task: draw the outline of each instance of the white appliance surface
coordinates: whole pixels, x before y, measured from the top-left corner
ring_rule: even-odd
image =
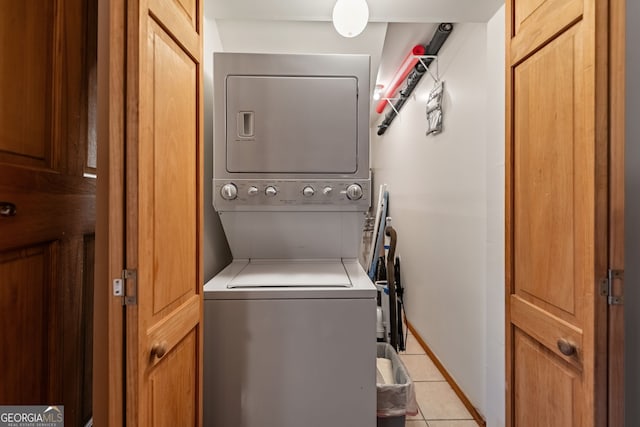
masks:
[[[357,171],[357,146],[358,80],[353,76],[281,76],[229,75],[226,80],[226,107],[227,171],[241,173],[315,173],[352,174]]]
[[[330,260],[260,260],[236,259],[204,285],[204,299],[312,299],[325,298],[376,299],[376,289],[356,259]],[[327,279],[332,284],[320,283],[319,277]]]
[[[214,178],[232,182],[238,179],[260,178],[265,179],[369,179],[369,100],[370,58],[365,55],[295,55],[216,52],[213,56],[213,90],[217,95],[214,99]]]
[[[204,320],[204,427],[265,427],[373,427],[376,422],[376,346],[375,325],[376,290],[356,260],[315,260],[311,261],[275,260],[235,260],[205,285]],[[229,288],[235,279],[240,283],[275,284],[289,282],[305,283],[310,286],[261,286],[245,288]],[[321,277],[333,282],[351,282],[350,287],[326,287],[318,282]],[[311,272],[317,274],[316,278],[308,277]]]
[[[304,259],[357,258],[365,216],[362,212],[287,212],[239,211],[237,212],[221,212],[220,215],[234,259]]]
[[[234,261],[204,285],[204,427],[373,427],[376,422],[376,289],[357,261],[365,214],[370,204],[369,140],[369,89],[369,58],[362,55],[289,55],[214,53],[214,111],[213,204],[220,217]]]
[[[230,281],[228,288],[278,287],[351,287],[351,282],[341,261],[303,260],[284,260],[278,261],[256,260],[246,264],[243,270]]]

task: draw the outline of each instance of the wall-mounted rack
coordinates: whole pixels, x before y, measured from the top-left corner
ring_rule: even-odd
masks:
[[[397,97],[393,98],[382,98],[383,100],[387,102],[390,107],[394,110],[396,114],[399,114],[399,112],[394,105],[392,101],[396,101],[401,99],[400,97]]]
[[[412,72],[418,62],[419,62],[418,57],[426,54],[426,46],[418,44],[414,46],[401,64],[389,83],[385,93],[386,98],[394,100],[399,98],[393,98],[397,91],[406,80],[408,75]],[[386,99],[380,99],[376,107],[376,112],[380,114],[384,111],[387,105]]]
[[[412,55],[411,57],[417,60],[424,67],[426,71],[437,84],[440,80],[439,73],[438,59],[438,55]],[[381,99],[387,102],[387,103],[398,116],[399,111],[394,104],[394,101],[398,101],[402,99],[402,97],[394,97],[392,98],[386,97]],[[436,66],[436,70],[435,74],[432,72],[430,67],[426,63],[427,59],[431,62],[435,62]]]
[[[437,55],[420,55],[414,57],[420,62],[427,72],[432,78],[436,83],[440,81],[439,72],[439,63]],[[429,66],[435,61],[436,71],[435,76]],[[427,60],[431,60],[429,64],[425,64]]]
[[[405,87],[399,91],[399,96],[395,103],[391,103],[392,98],[388,98],[386,102],[388,102],[392,105],[392,109],[386,115],[383,121],[379,126],[377,134],[382,136],[398,114],[413,91],[423,76],[427,72],[437,81],[439,81],[439,73],[437,59],[437,54],[453,29],[453,23],[441,23],[438,27],[425,51],[425,55],[416,55],[418,60],[413,70],[408,74]],[[435,77],[429,67],[433,61],[436,61],[436,72]]]

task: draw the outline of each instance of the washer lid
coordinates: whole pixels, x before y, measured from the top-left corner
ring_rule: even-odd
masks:
[[[252,260],[228,283],[227,288],[252,288],[275,287],[351,287],[352,285],[344,266],[340,260],[324,260],[312,261],[290,260],[283,261],[265,260]]]

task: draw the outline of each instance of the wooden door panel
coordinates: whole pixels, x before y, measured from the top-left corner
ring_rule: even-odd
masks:
[[[583,361],[583,331],[575,326],[522,299],[516,295],[512,295],[510,299],[511,309],[511,322],[520,329],[535,339],[549,350],[577,368],[581,370]],[[576,345],[578,350],[576,354],[569,357],[564,356],[560,351],[557,345],[558,339],[565,339]]]
[[[512,27],[508,36],[512,37],[509,50],[511,63],[517,63],[575,22],[583,16],[584,0],[546,0],[539,3],[535,0],[524,0],[525,13],[532,8],[529,3],[539,5],[528,14],[520,16],[515,20],[520,23]],[[514,9],[517,16],[517,10],[522,7],[523,0],[515,1]]]
[[[88,246],[95,224],[95,181],[83,176],[87,162],[88,116],[87,69],[95,64],[87,53],[87,33],[96,29],[87,24],[88,5],[94,0],[66,0],[48,1],[27,0],[18,2],[0,2],[0,140],[0,200],[16,205],[16,216],[0,217],[0,338],[3,350],[0,356],[0,404],[61,404],[65,406],[65,426],[83,426],[88,419],[86,409],[82,417],[82,400],[90,412],[91,402],[84,391],[91,382],[83,354],[93,332],[82,323],[92,314],[83,304],[92,303],[84,298],[91,283],[83,273],[86,262],[92,262],[92,245]]]
[[[98,87],[98,75],[97,56],[98,36],[97,31],[88,31],[87,38],[86,58],[87,74],[86,78],[87,84],[86,101],[87,99],[87,118],[86,122],[87,126],[85,150],[85,173],[97,175],[97,133]],[[98,5],[96,0],[88,1],[86,20],[86,26],[90,29],[97,29],[98,25]]]
[[[78,411],[82,425],[85,425],[93,416],[93,357],[94,293],[95,253],[95,235],[86,235],[83,240],[83,286],[80,322],[81,351],[79,364],[82,368],[82,382],[78,384],[78,397],[80,404]]]
[[[60,342],[61,361],[66,371],[60,381],[65,384],[63,388],[62,400],[70,403],[68,410],[65,404],[65,416],[68,420],[69,425],[84,426],[91,417],[91,403],[87,388],[91,387],[92,375],[90,367],[93,361],[87,358],[91,353],[87,354],[87,346],[91,346],[92,340],[91,319],[93,315],[93,302],[89,297],[92,293],[93,277],[89,275],[93,270],[94,255],[93,234],[74,233],[72,237],[64,239],[58,243],[57,279],[64,283],[61,288],[58,318],[61,324],[62,338]],[[67,381],[66,374],[73,372],[73,377]]]
[[[579,395],[580,377],[576,371],[556,355],[550,352],[536,341],[516,328],[514,340],[514,357],[517,362],[514,374],[515,392],[518,396],[515,406],[515,418],[517,426],[538,427],[557,427],[580,426],[579,415],[575,413],[574,396]],[[535,388],[530,386],[536,384]]]
[[[54,34],[56,14],[55,2],[20,1],[22,2],[4,2],[0,15],[0,51],[2,55],[0,62],[0,93],[2,97],[0,104],[0,161],[8,161],[35,166],[47,166],[47,160],[50,156],[50,145],[52,141],[52,73],[53,65],[52,52],[54,48]]]
[[[197,30],[197,15],[198,7],[197,0],[175,0],[183,9],[191,21],[193,25],[194,30]]]
[[[16,216],[9,218],[4,218],[0,224],[5,226],[0,234],[0,248],[27,246],[42,241],[62,239],[73,234],[87,234],[93,231],[95,216],[95,181],[80,177],[48,172],[31,170],[3,164],[0,176],[0,200],[14,203],[16,207]]]
[[[128,423],[139,426],[196,426],[201,423],[202,403],[201,367],[202,363],[202,263],[201,259],[202,231],[202,158],[201,25],[202,5],[197,1],[151,0],[148,4],[141,2],[135,25],[130,26],[130,66],[139,72],[131,83],[139,92],[131,91],[129,100],[138,106],[134,114],[129,110],[128,129],[132,130],[127,139],[128,175],[135,178],[127,182],[127,267],[137,270],[138,304],[127,309],[127,336],[128,360],[136,363],[128,364],[127,411]]]
[[[538,8],[544,4],[548,0],[521,0],[517,5],[514,11],[515,13],[515,20],[514,20],[516,35],[518,30],[525,20],[531,16]]]
[[[161,343],[169,354],[179,344],[186,334],[198,327],[201,312],[199,295],[195,295],[177,309],[149,328],[146,335],[146,342],[151,343]],[[151,359],[148,366],[154,366],[160,361],[157,359]]]
[[[172,0],[176,8],[180,10],[184,15],[186,19],[191,25],[194,31],[197,31],[197,0]]]
[[[583,111],[579,104],[582,93],[581,64],[575,47],[579,42],[580,30],[579,25],[567,31],[514,68],[514,83],[516,92],[522,94],[514,101],[514,119],[516,123],[514,137],[514,202],[515,218],[514,239],[515,261],[515,292],[523,298],[538,302],[555,315],[576,323],[576,297],[580,296],[585,277],[580,273],[580,265],[585,260],[574,258],[586,250],[580,238],[585,227],[582,222],[589,219],[587,200],[584,195],[591,190],[581,185],[575,163],[580,155],[575,151],[582,148],[576,140],[583,137],[578,127],[583,124],[579,116]]]
[[[197,58],[200,56],[200,23],[198,14],[201,9],[201,0],[149,0],[149,8],[152,15],[168,29],[168,31],[174,38],[192,57]]]
[[[197,331],[194,329],[166,356],[157,365],[150,374],[150,402],[152,417],[152,427],[196,426],[197,421],[197,401],[198,397],[196,376],[197,372],[196,368],[199,358],[197,354],[198,343]],[[180,404],[175,404],[178,396]],[[192,403],[186,406],[184,402]]]
[[[605,365],[605,301],[598,293],[598,286],[606,274],[606,256],[607,142],[607,107],[603,101],[607,98],[607,0],[510,0],[507,4],[507,135],[506,274],[507,426],[550,426],[587,427],[602,425],[606,412]]]
[[[0,404],[20,403],[25,404],[41,404],[51,398],[49,391],[49,380],[51,376],[49,358],[40,357],[51,353],[51,345],[58,339],[57,332],[50,323],[53,319],[52,304],[52,290],[47,276],[52,267],[48,245],[38,246],[0,252],[0,321],[0,349],[0,379]]]
[[[157,315],[166,310],[171,311],[191,296],[198,293],[194,263],[196,259],[196,229],[192,226],[196,218],[196,172],[197,166],[196,145],[197,122],[195,118],[197,109],[197,64],[158,26],[151,19],[148,52],[150,73],[153,77],[148,84],[149,101],[153,114],[148,144],[141,145],[141,157],[151,160],[145,165],[151,169],[147,174],[144,169],[142,175],[153,179],[147,188],[152,194],[141,193],[141,199],[152,201],[150,216],[154,220],[148,233],[153,233],[148,241],[153,243],[154,263],[150,278],[153,285],[153,314]]]

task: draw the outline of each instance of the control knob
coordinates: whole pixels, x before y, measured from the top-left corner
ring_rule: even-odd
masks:
[[[352,184],[347,187],[346,192],[347,197],[351,200],[358,200],[362,198],[363,194],[362,187],[358,184]]]
[[[323,193],[325,196],[329,196],[332,192],[332,187],[328,186],[327,186],[323,188]]]
[[[223,185],[221,189],[221,195],[223,199],[228,200],[233,200],[237,198],[237,188],[234,184],[230,183]]]
[[[268,186],[267,188],[266,186],[265,192],[266,196],[271,197],[272,197],[276,196],[278,192],[276,188],[273,186]]]
[[[303,190],[303,195],[306,197],[310,197],[314,195],[315,194],[315,190],[310,186],[306,186]]]
[[[256,186],[250,186],[247,191],[248,195],[250,196],[254,196],[258,194],[259,190]]]

